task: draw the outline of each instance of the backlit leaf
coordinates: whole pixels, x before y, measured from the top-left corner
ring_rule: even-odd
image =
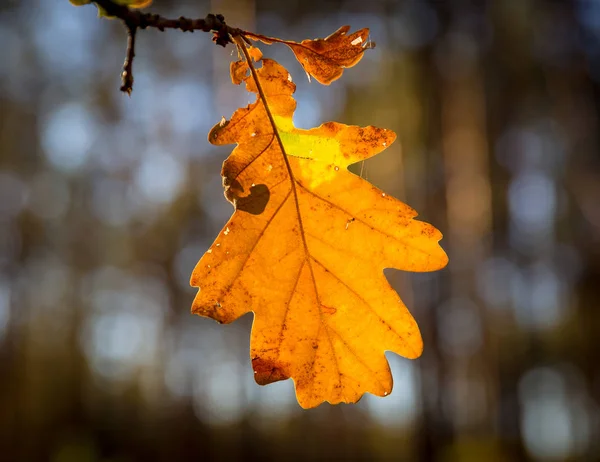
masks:
[[[233,215],[194,269],[190,283],[199,289],[191,310],[195,313],[227,324],[250,311],[254,312],[250,352],[256,382],[265,384],[289,378],[294,380],[298,402],[306,409],[323,403],[356,402],[366,391],[382,397],[392,391],[392,379],[384,351],[390,350],[408,358],[416,358],[422,353],[422,339],[415,321],[383,274],[383,268],[390,267],[411,271],[433,271],[445,266],[448,259],[438,243],[442,234],[429,224],[415,220],[416,211],[347,170],[348,166],[381,152],[396,139],[392,131],[371,126],[359,127],[330,122],[309,130],[295,128],[291,120],[297,104],[292,96],[296,88],[287,70],[274,61],[265,58],[257,72],[277,129],[272,128],[264,103],[261,99],[235,112],[229,121],[224,120],[213,128],[209,135],[210,142],[217,145],[237,144],[222,170],[225,195],[235,208]],[[234,66],[233,81],[244,81],[249,92],[260,93],[251,73],[243,71],[245,63]]]
[[[358,63],[362,57],[365,50],[374,47],[375,43],[368,41],[369,29],[365,28],[346,36],[351,26],[344,26],[324,39],[303,40],[299,43],[250,33],[246,34],[250,39],[259,40],[266,44],[279,43],[284,43],[290,47],[299,62],[307,73],[321,83],[327,85],[341,77],[344,69],[351,67]]]

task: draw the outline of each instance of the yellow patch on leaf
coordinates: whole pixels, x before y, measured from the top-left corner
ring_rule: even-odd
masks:
[[[369,29],[364,28],[346,36],[351,27],[346,25],[324,39],[303,40],[299,43],[247,32],[247,37],[268,44],[277,43],[284,43],[290,47],[299,62],[307,73],[321,83],[327,85],[341,77],[344,69],[356,65],[362,58],[364,51],[375,46],[373,42],[368,41]]]
[[[384,276],[383,269],[389,267],[410,271],[433,271],[445,266],[448,258],[439,245],[441,233],[429,224],[415,220],[416,211],[346,170],[349,165],[366,159],[382,151],[396,139],[392,131],[369,126],[359,127],[330,122],[309,130],[295,128],[291,120],[297,104],[292,96],[295,89],[287,70],[274,61],[265,59],[257,70],[263,91],[277,127],[277,133],[273,129],[261,97],[247,107],[238,109],[229,120],[216,125],[208,136],[214,145],[237,144],[222,170],[225,195],[235,208],[233,215],[193,271],[191,285],[199,288],[192,307],[193,313],[228,324],[249,311],[254,311],[250,353],[256,381],[262,385],[292,377],[300,406],[310,408],[322,403],[357,402],[366,391],[383,397],[392,391],[392,377],[384,352],[389,350],[409,358],[416,358],[422,353],[422,340],[416,322]],[[235,80],[244,81],[249,92],[259,93],[252,75],[241,74],[239,64]]]

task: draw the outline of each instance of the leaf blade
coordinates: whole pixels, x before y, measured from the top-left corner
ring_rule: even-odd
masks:
[[[381,396],[391,393],[392,379],[383,351],[390,350],[409,358],[419,357],[422,350],[422,339],[416,322],[383,275],[383,268],[391,266],[413,271],[430,271],[445,266],[448,258],[438,244],[441,234],[429,224],[414,220],[417,212],[347,171],[347,166],[381,152],[395,140],[393,132],[373,127],[353,127],[331,122],[309,130],[296,129],[291,121],[296,104],[292,96],[295,88],[284,68],[273,61],[264,59],[262,66],[243,78],[249,91],[260,94],[257,101],[236,111],[229,122],[215,126],[208,137],[213,144],[238,144],[223,166],[225,194],[236,209],[230,221],[194,270],[191,283],[199,289],[193,308],[193,312],[229,323],[251,309],[255,314],[251,337],[251,357],[257,383],[265,384],[288,378],[294,379],[298,401],[304,407],[313,407],[323,402],[356,402],[366,391]],[[251,192],[259,183],[269,190],[269,199],[262,213],[255,215],[239,207],[241,199],[253,201]]]

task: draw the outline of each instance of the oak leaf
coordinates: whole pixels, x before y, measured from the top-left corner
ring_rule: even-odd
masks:
[[[247,33],[248,38],[259,40],[266,44],[283,43],[289,46],[308,75],[313,77],[322,84],[327,85],[341,77],[344,69],[355,65],[362,59],[365,49],[375,48],[375,43],[368,40],[369,28],[364,28],[346,36],[351,27],[347,25],[342,27],[324,39],[310,39],[304,40],[300,43],[252,33]]]
[[[422,339],[415,321],[383,274],[383,268],[390,267],[411,271],[433,271],[445,266],[448,259],[438,243],[442,234],[429,224],[415,220],[416,211],[347,170],[348,166],[381,152],[396,139],[392,131],[371,126],[359,127],[330,122],[309,130],[295,128],[292,121],[296,103],[292,96],[296,88],[287,70],[273,60],[264,59],[256,74],[260,87],[245,63],[233,67],[232,80],[245,82],[247,90],[266,97],[234,112],[231,120],[218,123],[209,134],[209,141],[214,145],[238,144],[221,168],[225,195],[235,208],[233,215],[192,272],[191,285],[199,288],[192,307],[193,313],[228,324],[250,311],[254,312],[250,354],[257,384],[266,384],[289,378],[294,380],[297,398],[302,407],[309,408],[323,403],[357,402],[366,391],[382,397],[392,391],[392,379],[384,351],[390,350],[408,358],[416,358],[422,353]]]

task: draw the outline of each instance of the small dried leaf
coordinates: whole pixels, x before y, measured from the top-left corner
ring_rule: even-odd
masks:
[[[247,34],[249,38],[261,41],[266,44],[279,43],[284,43],[291,48],[297,59],[309,76],[313,77],[322,84],[327,85],[341,77],[344,69],[351,67],[358,63],[362,57],[365,50],[374,47],[374,43],[368,41],[369,29],[364,28],[346,36],[351,26],[345,25],[324,39],[304,40],[300,43],[254,34]]]
[[[364,44],[368,38],[369,30],[364,28],[348,36],[346,34],[351,26],[343,26],[325,39],[304,40],[299,44],[288,44],[307,73],[323,84],[327,85],[341,77],[344,69],[351,67],[358,63],[362,57],[365,50]]]

